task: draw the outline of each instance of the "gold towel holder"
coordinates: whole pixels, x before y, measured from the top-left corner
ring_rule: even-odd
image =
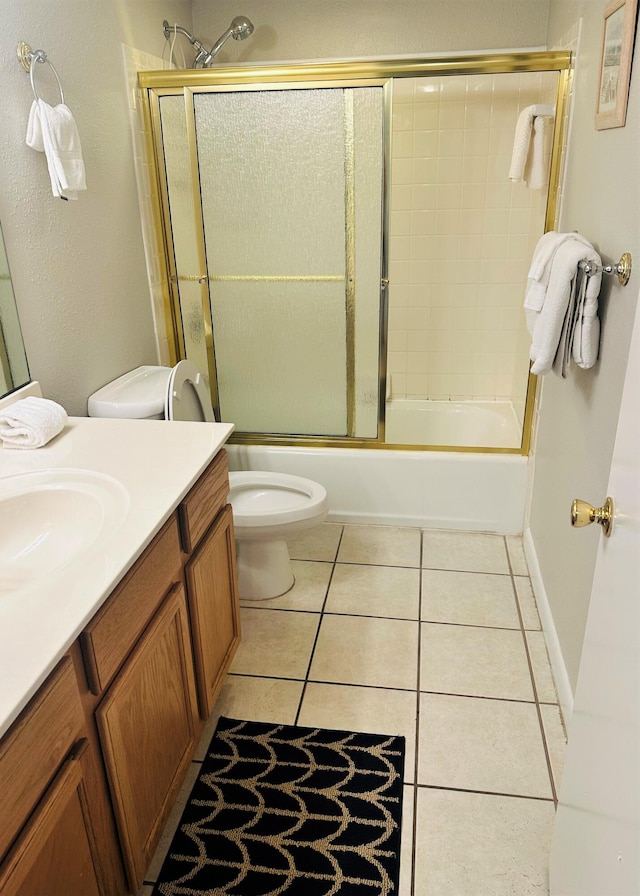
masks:
[[[621,286],[625,286],[629,282],[632,266],[632,258],[630,253],[625,251],[616,265],[597,265],[592,262],[585,260],[580,261],[579,265],[587,276],[600,272],[607,274],[615,274]]]

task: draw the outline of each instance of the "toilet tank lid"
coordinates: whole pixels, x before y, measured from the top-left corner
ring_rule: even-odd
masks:
[[[163,415],[168,381],[171,371],[170,367],[146,365],[136,368],[104,386],[88,398],[88,414],[92,417],[102,417],[140,419]]]

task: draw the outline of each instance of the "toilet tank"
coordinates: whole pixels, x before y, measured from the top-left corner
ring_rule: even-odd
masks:
[[[124,374],[115,380],[107,384],[90,396],[88,400],[88,416],[99,417],[137,419],[163,419],[165,412],[165,402],[171,368],[162,366],[142,366]]]

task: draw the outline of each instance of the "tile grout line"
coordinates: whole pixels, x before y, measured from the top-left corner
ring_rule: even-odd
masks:
[[[344,524],[341,530],[340,535],[336,549],[335,558],[333,562],[322,605],[319,615],[319,619],[314,640],[312,647],[301,693],[293,725],[298,725],[300,715],[306,691],[312,664],[325,612],[325,608],[336,567],[337,558],[344,533]]]
[[[516,799],[524,799],[550,803],[554,801],[552,797],[537,796],[529,794],[512,793],[499,791],[483,790],[434,784],[419,784],[416,788],[424,790],[435,790],[445,792],[464,793],[504,797]]]
[[[557,809],[558,799],[544,725],[533,667],[520,603],[506,537],[504,535],[505,548],[507,555],[511,579],[512,589],[520,622],[522,637],[529,670],[540,731],[554,805]]]
[[[418,801],[418,778],[420,731],[420,687],[421,665],[421,626],[423,591],[423,580],[422,569],[424,545],[424,534],[421,528],[420,533],[419,560],[418,601],[417,624],[418,628],[417,657],[416,692],[416,720],[414,754],[413,810],[412,815],[411,873],[410,878],[410,896],[415,896],[416,890],[416,855],[417,833]]]

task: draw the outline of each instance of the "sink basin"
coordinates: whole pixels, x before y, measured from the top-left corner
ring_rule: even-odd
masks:
[[[0,594],[8,594],[40,581],[65,564],[84,555],[117,529],[128,509],[128,493],[121,483],[109,476],[85,470],[58,469],[36,471],[0,478]]]

